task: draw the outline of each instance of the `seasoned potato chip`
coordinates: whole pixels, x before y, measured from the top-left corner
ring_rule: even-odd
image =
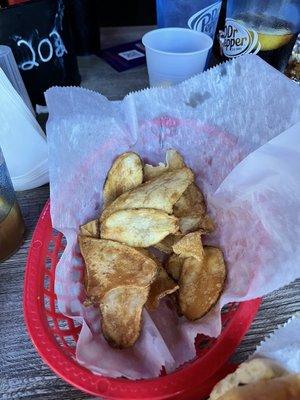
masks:
[[[187,168],[183,168],[178,170],[165,173],[158,177],[143,184],[138,187],[127,192],[118,197],[113,203],[104,210],[100,219],[101,222],[110,215],[116,211],[130,209],[150,208],[164,211],[171,215],[173,209],[173,205],[175,204],[182,194],[193,180],[193,174],[191,170]]]
[[[173,245],[173,249],[174,253],[186,258],[187,257],[193,257],[201,261],[203,260],[204,254],[201,238],[201,232],[197,231],[198,232],[193,232],[186,235]]]
[[[162,173],[169,171],[169,168],[164,163],[160,163],[156,166],[153,166],[149,164],[145,164],[144,167],[144,181],[148,181],[155,178],[159,177]]]
[[[91,301],[96,303],[100,301],[103,296],[110,290],[118,286],[124,285],[129,285],[143,287],[148,287],[154,280],[158,272],[158,268],[155,262],[135,249],[120,243],[108,240],[98,239],[89,237],[79,236],[79,243],[82,255],[84,259],[87,272],[87,283],[86,288],[87,294]]]
[[[139,248],[137,247],[134,249],[138,251],[145,256],[150,258],[157,263],[159,263],[159,262],[155,256],[146,248]]]
[[[182,157],[176,150],[172,149],[166,152],[166,164],[162,163],[160,163],[156,166],[148,165],[150,164],[145,164],[144,169],[144,180],[147,181],[151,179],[156,178],[162,174],[163,173],[169,171],[171,171],[185,167],[185,164]]]
[[[157,277],[151,285],[148,299],[146,303],[147,310],[153,310],[157,308],[161,299],[167,295],[173,293],[178,290],[179,287],[174,280],[170,278],[164,268],[160,266],[159,268]]]
[[[137,248],[139,247],[135,248],[135,249],[145,256],[153,260],[156,264],[158,268],[161,267],[162,264],[161,263],[155,255],[151,253],[151,251],[147,248]]]
[[[100,237],[99,220],[97,219],[95,220],[89,221],[89,222],[85,224],[80,226],[80,234],[84,236],[88,236],[98,238]]]
[[[127,152],[119,156],[114,162],[107,176],[104,186],[103,193],[105,207],[113,201],[120,195],[138,186],[142,183],[143,179],[143,165],[141,160],[139,156],[132,152]]]
[[[214,230],[214,226],[212,221],[206,214],[206,206],[203,194],[197,186],[193,182],[186,190],[175,204],[173,210],[175,216],[179,218],[180,233],[186,234],[198,230],[204,233],[209,233]]]
[[[140,208],[142,209],[124,210],[117,211],[104,220],[101,226],[101,237],[105,239],[109,239],[124,243],[130,246],[137,247],[148,247],[157,243],[171,233],[175,233],[178,229],[178,221],[176,217],[169,215],[163,211],[145,208],[147,209]]]
[[[79,230],[81,235],[90,237],[99,238],[100,238],[100,231],[99,220],[97,219],[95,220],[89,221],[89,222],[83,225],[81,225]],[[85,289],[87,289],[88,281],[88,271],[85,267],[84,274],[84,285]],[[87,306],[91,305],[89,300],[88,298],[85,302],[86,307]]]
[[[199,229],[202,233],[203,234],[207,234],[213,232],[215,229],[215,224],[211,218],[207,215],[205,215],[202,219],[200,223],[200,227]]]
[[[186,234],[200,229],[200,225],[202,218],[203,217],[196,214],[195,215],[191,215],[179,218],[179,225],[180,231],[182,234]]]
[[[226,275],[226,268],[222,253],[220,249],[213,247],[204,247],[205,256],[202,262],[195,258],[191,257],[185,259],[179,281],[179,303],[181,311],[186,318],[190,320],[195,320],[204,316],[215,304],[218,300],[222,292],[224,286]]]
[[[176,254],[172,254],[169,258],[166,265],[166,270],[171,277],[177,282],[179,281],[183,265],[185,258],[180,256]]]
[[[148,296],[149,288],[132,286],[120,286],[108,291],[100,302],[100,309],[102,317],[102,331],[105,338],[111,346],[122,349],[133,346],[139,336],[141,328],[141,318],[142,310]]]
[[[151,283],[150,290],[146,306],[149,310],[153,310],[157,308],[161,299],[167,295],[171,294],[178,290],[179,286],[169,277],[165,270],[162,266],[161,262],[147,249],[143,248],[137,248],[141,253],[155,261],[158,267],[158,273],[154,281]]]
[[[170,170],[174,170],[182,168],[186,166],[184,162],[183,158],[179,152],[174,149],[169,149],[171,150],[167,150],[166,155],[166,163]]]
[[[198,215],[200,216],[204,216],[206,212],[206,206],[203,194],[202,193],[195,183],[191,183],[186,190],[175,204],[173,210],[175,216],[180,217],[188,216],[192,214]]]
[[[203,234],[207,234],[213,232],[215,228],[215,225],[211,218],[207,215],[203,216],[200,216],[196,214],[187,216],[179,218],[179,222],[180,232],[183,234],[185,234],[196,231],[200,231]]]
[[[177,232],[175,233],[177,234],[171,234],[167,236],[161,241],[152,247],[166,254],[172,254],[173,252],[172,246],[183,236]]]
[[[97,231],[99,232],[99,220],[94,220],[98,224],[94,224],[94,221],[89,222],[87,224],[80,226],[80,234],[78,237],[78,241],[82,240],[80,238],[81,236],[98,238],[100,237],[100,233],[96,236],[92,235],[95,231],[94,227],[97,227]],[[88,293],[89,272],[89,271],[88,267],[84,268],[83,277],[83,282],[86,293]],[[87,307],[92,305],[93,303],[89,297],[87,297],[84,301],[84,305]],[[91,226],[88,224],[93,223]]]

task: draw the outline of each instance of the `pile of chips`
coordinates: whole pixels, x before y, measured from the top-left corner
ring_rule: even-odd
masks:
[[[128,152],[121,155],[115,160],[108,174],[103,188],[104,208],[99,218],[81,226],[78,238],[81,252],[85,262],[85,287],[87,296],[86,305],[93,304],[99,307],[102,320],[102,331],[105,338],[113,347],[124,348],[132,346],[140,336],[143,306],[150,311],[157,308],[161,299],[168,295],[172,296],[177,312],[183,317],[193,321],[201,318],[212,308],[219,298],[224,286],[226,277],[226,266],[220,249],[202,245],[202,235],[208,234],[214,230],[214,223],[208,215],[203,194],[194,182],[194,175],[191,169],[187,167],[181,155],[176,150],[168,150],[166,154],[166,162],[155,166],[144,164],[136,153]]]

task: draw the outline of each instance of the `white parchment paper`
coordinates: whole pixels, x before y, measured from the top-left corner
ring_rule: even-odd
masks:
[[[81,318],[83,326],[77,345],[77,360],[94,372],[116,377],[122,375],[132,379],[158,376],[163,365],[168,372],[195,356],[194,341],[197,332],[217,337],[221,330],[220,309],[229,302],[246,300],[261,296],[290,282],[300,276],[300,140],[300,88],[256,56],[248,55],[219,66],[172,88],[147,90],[130,94],[121,102],[111,102],[99,94],[78,88],[53,88],[45,93],[50,114],[47,126],[50,160],[51,215],[53,226],[66,236],[67,246],[56,269],[56,291],[60,310],[68,316]],[[76,240],[79,225],[97,216],[102,208],[102,186],[113,159],[124,151],[135,150],[148,162],[157,163],[164,160],[165,153],[168,148],[179,149],[187,163],[195,172],[197,183],[206,195],[210,212],[217,223],[218,229],[208,242],[221,246],[226,258],[228,273],[226,288],[217,305],[200,321],[192,323],[178,317],[168,301],[162,302],[158,310],[150,314],[144,311],[142,333],[133,349],[115,350],[110,348],[101,334],[99,313],[94,307],[84,308],[83,267]]]
[[[261,357],[266,357],[275,361],[290,373],[300,373],[300,311],[291,318],[283,325],[278,328],[258,346],[252,358]]]

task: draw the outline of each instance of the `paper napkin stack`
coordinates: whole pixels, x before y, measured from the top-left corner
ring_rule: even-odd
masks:
[[[45,135],[31,111],[17,92],[1,68],[0,70],[0,143],[6,162],[15,190],[22,190],[31,189],[43,185],[49,181],[48,174],[48,155],[47,144]]]

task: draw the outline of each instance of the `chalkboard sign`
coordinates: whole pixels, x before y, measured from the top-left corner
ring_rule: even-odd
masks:
[[[44,104],[44,91],[53,86],[77,85],[80,84],[80,76],[78,70],[77,60],[73,48],[72,38],[70,31],[68,18],[63,0],[34,0],[32,1],[0,10],[0,43],[11,47],[30,97],[33,104]]]

